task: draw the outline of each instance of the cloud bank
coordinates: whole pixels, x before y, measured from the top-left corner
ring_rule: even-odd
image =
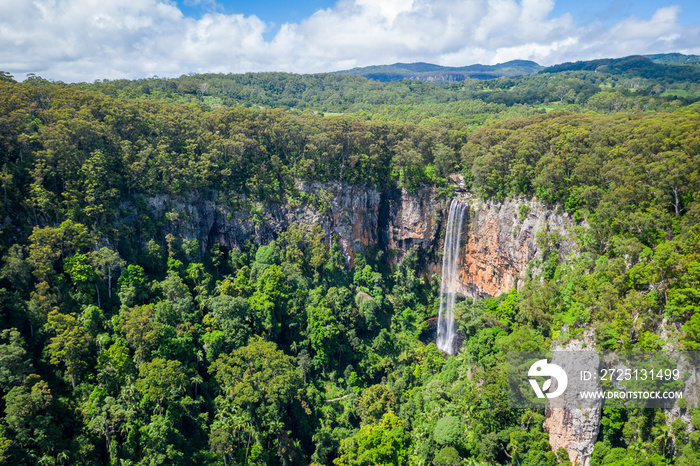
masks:
[[[20,0],[0,3],[0,70],[8,71],[21,80],[28,72],[65,82],[157,76],[177,76],[191,72],[283,71],[301,73],[323,72],[377,64],[423,61],[445,65],[492,64],[514,59],[529,59],[545,65],[576,60],[664,52],[700,53],[700,26],[684,27],[679,22],[680,6],[660,7],[650,18],[630,17],[610,26],[599,23],[577,24],[569,14],[551,18],[554,0],[339,0],[332,8],[320,10],[298,23],[284,23],[270,41],[263,37],[271,26],[255,16],[209,13],[198,19],[184,16],[174,3],[166,0]]]

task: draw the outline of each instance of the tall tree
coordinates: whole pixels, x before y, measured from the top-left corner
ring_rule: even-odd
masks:
[[[74,314],[62,314],[53,309],[48,316],[48,325],[56,334],[51,340],[47,347],[51,355],[50,360],[52,364],[63,364],[66,368],[66,372],[69,376],[71,381],[72,387],[75,388],[77,378],[88,366],[88,355],[90,351],[91,336],[88,331],[76,318]]]
[[[111,301],[112,295],[112,281],[113,273],[116,274],[126,263],[119,255],[116,251],[106,247],[103,247],[98,250],[90,253],[90,260],[97,272],[102,278],[107,280],[108,296]]]
[[[139,377],[136,381],[136,387],[143,395],[147,401],[156,403],[158,407],[158,413],[162,414],[164,403],[171,403],[181,396],[184,392],[188,379],[180,362],[173,360],[168,360],[161,358],[155,358],[153,361],[142,364],[139,368]]]
[[[237,349],[228,354],[220,355],[210,368],[221,388],[221,393],[217,399],[217,405],[230,411],[239,405],[244,412],[239,413],[250,420],[258,443],[262,444],[265,440],[278,440],[278,448],[282,448],[278,438],[283,431],[293,398],[301,384],[301,376],[295,366],[293,358],[284,354],[275,343],[256,338],[246,346]]]

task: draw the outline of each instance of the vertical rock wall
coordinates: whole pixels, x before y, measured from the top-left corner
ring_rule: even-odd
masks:
[[[391,263],[399,262],[413,247],[424,251],[429,271],[439,274],[449,203],[434,190],[426,188],[413,193],[403,190],[380,192],[374,189],[336,183],[299,183],[298,188],[318,202],[295,205],[288,203],[259,206],[252,202],[255,211],[219,202],[214,192],[208,197],[172,198],[157,196],[148,200],[153,216],[160,219],[163,231],[191,239],[197,238],[204,249],[214,242],[229,247],[240,246],[247,240],[267,244],[293,223],[309,226],[319,225],[328,236],[336,235],[348,263],[352,264],[355,255],[377,245],[386,250]],[[470,202],[470,212],[463,233],[460,263],[460,295],[481,297],[494,296],[518,287],[522,282],[528,266],[533,259],[542,259],[543,253],[538,247],[537,233],[541,231],[558,231],[563,237],[558,250],[560,257],[566,257],[574,248],[568,232],[575,223],[565,214],[557,213],[539,202],[527,199],[512,199],[501,202],[481,201],[464,192],[456,194]]]
[[[460,270],[463,295],[479,297],[495,296],[522,285],[528,266],[533,259],[543,260],[543,254],[538,245],[537,236],[538,232],[557,232],[562,236],[557,252],[562,259],[570,254],[574,245],[569,231],[575,224],[566,214],[557,213],[539,202],[527,199],[510,199],[502,202],[484,201],[471,199],[471,213],[463,250]],[[538,271],[538,265],[533,263],[534,270]]]

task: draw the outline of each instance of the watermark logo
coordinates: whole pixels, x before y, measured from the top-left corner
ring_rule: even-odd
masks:
[[[529,381],[538,398],[554,398],[558,397],[565,391],[568,384],[568,378],[566,373],[559,365],[547,363],[547,359],[540,359],[531,366],[528,372],[529,377],[537,376],[544,377],[551,377],[543,383],[541,389],[536,379],[529,378]],[[557,387],[555,391],[551,393],[546,393],[552,386],[552,379],[557,380]]]
[[[700,352],[668,351],[644,352],[640,351],[602,352],[589,348],[578,350],[565,350],[526,352],[508,352],[508,388],[509,406],[513,408],[540,408],[549,407],[553,409],[564,407],[582,409],[606,407],[628,409],[654,408],[671,409],[675,406],[700,406],[700,386],[697,381],[700,374]]]

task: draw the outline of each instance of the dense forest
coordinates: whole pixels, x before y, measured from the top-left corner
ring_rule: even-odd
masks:
[[[22,83],[0,72],[0,180],[2,187],[0,246],[0,464],[135,464],[542,465],[570,465],[566,450],[551,451],[543,411],[510,408],[505,388],[508,351],[535,351],[591,333],[598,348],[613,350],[700,349],[700,123],[696,70],[661,77],[575,67],[528,76],[440,85],[414,81],[380,83],[353,76],[276,74],[205,75],[75,84],[56,83],[31,75]],[[496,297],[458,302],[463,351],[449,359],[430,342],[428,320],[437,314],[440,276],[428,273],[425,255],[413,249],[396,264],[379,245],[348,261],[334,235],[313,224],[292,224],[269,242],[225,245],[172,234],[184,214],[175,207],[154,216],[153,199],[185,202],[195,194],[257,219],[268,206],[283,204],[323,210],[329,199],[299,190],[299,182],[339,183],[387,192],[432,190],[445,200],[455,194],[448,175],[461,173],[469,190],[483,199],[536,198],[575,219],[576,256],[558,257],[561,232],[540,232],[537,242],[545,253],[518,289]],[[605,408],[591,465],[692,465],[700,463],[700,409],[682,404],[691,423],[662,410]]]
[[[378,82],[353,75],[335,74],[299,75],[280,73],[212,74],[186,75],[173,79],[155,77],[133,81],[125,80],[105,80],[89,84],[74,84],[78,88],[96,90],[114,97],[196,103],[207,109],[222,106],[241,106],[257,108],[282,108],[296,112],[339,113],[353,113],[373,119],[403,120],[415,123],[449,119],[458,122],[463,126],[483,125],[487,120],[525,116],[535,112],[558,108],[576,112],[583,111],[610,112],[671,111],[700,100],[700,83],[697,65],[662,64],[640,56],[622,59],[569,63],[546,68],[535,75],[484,80],[468,79],[447,84],[438,84],[416,80],[404,80],[393,82]]]

